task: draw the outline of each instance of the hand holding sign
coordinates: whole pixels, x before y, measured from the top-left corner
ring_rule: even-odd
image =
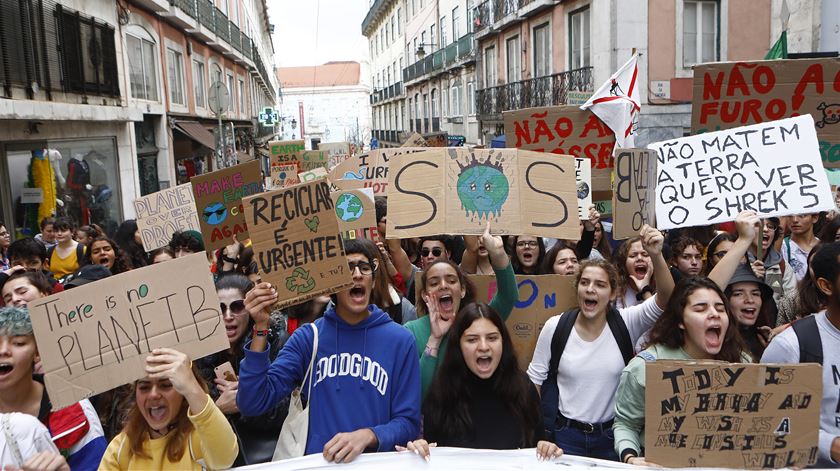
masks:
[[[640,235],[644,249],[646,250],[651,258],[654,258],[662,253],[664,242],[664,237],[662,233],[655,228],[645,224],[640,231]]]
[[[587,231],[594,231],[596,226],[600,220],[601,214],[597,210],[595,205],[590,205],[588,209],[588,213],[587,218],[583,221],[584,229]]]
[[[501,237],[492,235],[490,231],[491,225],[490,221],[488,219],[485,230],[481,237],[481,240],[487,252],[492,265],[500,269],[504,269],[509,263],[509,258],[504,248],[504,243]]]
[[[760,225],[760,220],[755,211],[749,210],[740,212],[735,220],[736,228],[739,237],[751,243],[755,240],[758,226]]]
[[[256,330],[263,330],[269,328],[269,320],[272,306],[277,302],[277,293],[270,283],[264,282],[259,282],[246,294],[245,303],[245,308],[254,322]]]

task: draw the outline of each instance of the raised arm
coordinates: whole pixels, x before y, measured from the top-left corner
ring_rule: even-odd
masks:
[[[656,282],[656,303],[661,309],[665,308],[670,297],[674,289],[674,281],[667,263],[664,258],[662,252],[664,241],[663,233],[645,223],[640,232],[643,246],[651,258],[654,270],[654,275]]]
[[[479,256],[478,253],[479,247],[478,236],[464,235],[465,248],[460,265],[462,271],[467,274],[475,274],[477,270]]]
[[[712,270],[707,277],[715,282],[721,289],[725,289],[729,281],[734,274],[737,268],[744,260],[745,255],[756,237],[757,231],[760,221],[757,215],[754,211],[749,210],[740,212],[735,221],[738,234],[738,238],[731,248]]]

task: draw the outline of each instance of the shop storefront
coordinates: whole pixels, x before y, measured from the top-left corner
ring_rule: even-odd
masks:
[[[116,137],[97,137],[93,138],[53,139],[0,143],[0,180],[4,222],[16,237],[31,236],[38,232],[40,219],[54,215],[72,217],[79,225],[96,223],[111,234],[122,220],[122,196],[117,141]]]

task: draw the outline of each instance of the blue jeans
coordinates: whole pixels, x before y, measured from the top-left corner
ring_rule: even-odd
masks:
[[[614,449],[614,435],[612,429],[607,429],[603,431],[597,430],[591,433],[587,433],[576,428],[567,425],[562,427],[558,427],[555,432],[555,443],[563,450],[564,454],[568,454],[615,461],[619,461],[619,458]]]

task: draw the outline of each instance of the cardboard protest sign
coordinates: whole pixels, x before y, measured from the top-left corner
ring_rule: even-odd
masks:
[[[288,141],[273,141],[269,142],[270,163],[272,167],[287,163],[298,162],[297,154],[305,150],[305,144],[303,140],[292,140]]]
[[[840,168],[840,76],[840,59],[836,58],[804,59],[700,64],[694,67],[692,119],[692,130],[694,134],[775,120],[809,113],[816,123],[820,154],[825,167]]]
[[[320,150],[313,151],[302,151],[296,155],[299,167],[299,173],[311,171],[318,168],[327,168],[328,164],[328,155],[326,151]]]
[[[80,400],[136,380],[145,376],[145,357],[155,348],[174,348],[196,359],[229,347],[218,299],[205,254],[201,253],[129,271],[31,302],[28,307],[45,372],[45,383],[54,410],[66,407]]]
[[[412,133],[400,147],[428,147],[428,142],[418,133]]]
[[[592,184],[595,200],[610,199],[609,193],[611,189],[610,174],[613,164],[612,154],[615,141],[612,131],[594,114],[588,110],[582,110],[575,106],[551,106],[508,111],[503,114],[507,147],[566,155],[591,159],[592,165]]]
[[[427,144],[427,147],[447,147],[449,141],[447,132],[440,132],[436,133],[424,135],[424,138]]]
[[[413,148],[401,147],[399,148],[375,149],[366,154],[361,154],[351,157],[335,167],[330,172],[330,180],[360,180],[364,182],[363,187],[373,188],[375,194],[384,196],[387,190],[389,169],[389,163],[392,158],[398,155],[423,151],[426,148]]]
[[[677,227],[700,226],[734,220],[740,211],[750,209],[755,211],[762,217],[781,216],[831,210],[834,205],[827,178],[822,168],[813,120],[809,114],[797,117],[655,143],[647,146],[657,153],[658,164],[656,212],[657,228],[661,230]]]
[[[576,187],[578,202],[578,212],[580,220],[588,219],[589,207],[592,203],[592,194],[591,169],[590,160],[583,158],[575,158],[575,167]]]
[[[335,210],[338,221],[339,230],[344,240],[361,239],[378,240],[378,234],[373,190],[369,187],[355,190],[341,190],[332,192],[331,197],[335,205]]]
[[[190,230],[201,231],[194,198],[190,184],[186,183],[172,188],[165,189],[136,199],[133,203],[138,227],[142,240],[142,244],[145,251],[150,252],[158,248],[168,245],[174,232]]]
[[[249,226],[255,261],[263,281],[271,282],[278,294],[278,309],[297,304],[320,295],[332,293],[350,286],[352,282],[336,216],[336,209],[330,196],[329,183],[322,179],[255,195],[243,200],[244,210]]]
[[[326,169],[320,167],[314,169],[310,171],[299,173],[298,176],[299,182],[308,182],[322,178],[325,178],[329,175]]]
[[[351,154],[351,146],[349,142],[336,142],[332,143],[318,143],[318,150],[325,151],[327,155],[327,169],[331,169],[340,163],[350,158]]]
[[[250,162],[209,173],[192,177],[190,181],[192,188],[206,252],[210,252],[229,245],[234,237],[241,241],[248,238],[247,226],[241,211],[242,197],[262,192],[262,182],[260,162],[255,160]]]
[[[387,238],[418,237],[439,234],[482,234],[489,219],[493,234],[522,234],[578,240],[580,235],[575,178],[575,162],[572,157],[513,149],[468,150],[462,148],[432,149],[420,153],[397,156],[391,159],[392,170],[389,176]]]
[[[644,223],[655,227],[655,209],[657,166],[656,154],[647,149],[627,148],[617,150],[615,158],[615,173],[613,197],[612,204],[614,209],[612,237],[616,240],[626,239],[638,235]]]
[[[815,464],[818,456],[819,420],[822,392],[822,367],[817,364],[764,364],[676,361],[660,360],[647,363],[645,377],[645,455],[646,461],[667,467],[736,468],[751,469],[793,467],[801,468]]]
[[[301,183],[298,176],[298,169],[297,162],[293,162],[274,166],[271,166],[271,189],[277,189]]]
[[[574,276],[556,275],[516,275],[519,292],[519,299],[515,304],[511,315],[506,322],[522,371],[526,371],[533,355],[539,335],[546,321],[551,317],[557,315],[577,306],[577,296],[574,284]],[[476,301],[489,303],[496,291],[496,278],[492,275],[470,275],[469,277],[476,285]]]

